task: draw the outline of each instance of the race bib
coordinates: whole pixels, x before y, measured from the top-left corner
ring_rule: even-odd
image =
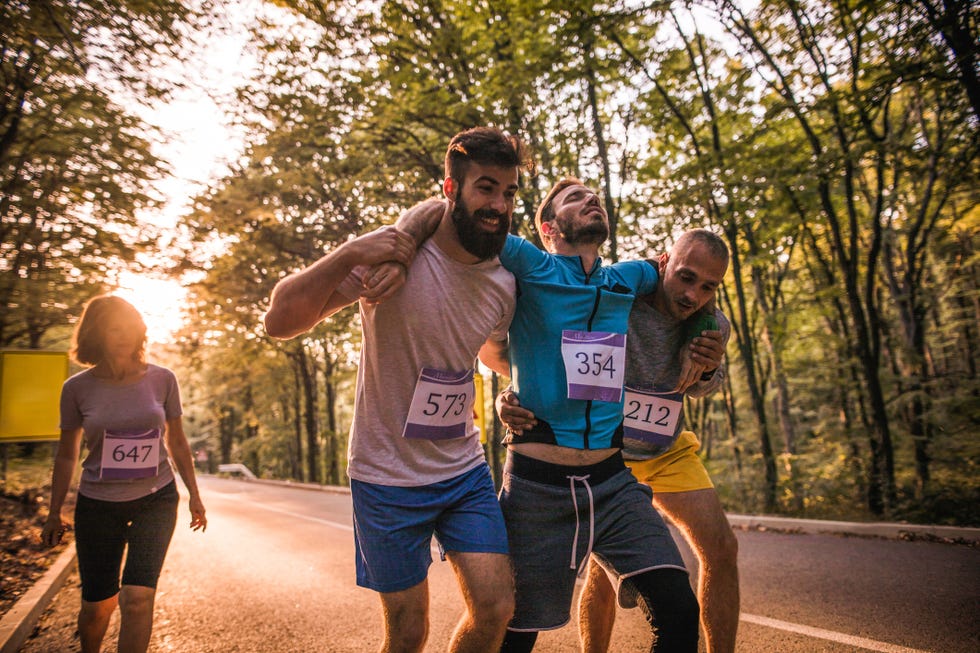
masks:
[[[450,372],[429,368],[422,368],[414,392],[403,434],[403,438],[439,440],[463,437],[469,434],[473,416],[474,396],[473,369],[462,372]]]
[[[107,480],[134,479],[150,477],[156,475],[160,459],[161,433],[160,429],[151,429],[111,430],[107,429],[104,434],[102,449],[100,478]]]
[[[624,405],[624,437],[639,440],[660,446],[669,447],[676,437],[676,431],[683,407],[683,393],[661,392],[634,389],[626,386]]]
[[[625,363],[625,350],[626,335],[606,332],[591,332],[564,330],[562,336],[561,351],[567,377],[567,395],[569,399],[619,402],[622,398]]]

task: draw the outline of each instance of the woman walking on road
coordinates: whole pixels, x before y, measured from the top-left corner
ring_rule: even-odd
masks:
[[[172,371],[145,361],[146,326],[138,310],[121,298],[104,294],[89,301],[73,334],[71,359],[90,368],[69,378],[63,385],[60,404],[60,440],[54,462],[50,509],[41,537],[48,547],[58,542],[66,527],[60,515],[78,460],[83,439],[87,450],[76,500],[74,530],[83,599],[77,623],[82,653],[98,653],[116,605],[121,613],[118,649],[119,653],[145,653],[151,634],[156,585],[176,523],[178,496],[171,460],[190,494],[191,529],[206,529],[207,520],[196,482],[191,453],[182,425],[178,384]]]

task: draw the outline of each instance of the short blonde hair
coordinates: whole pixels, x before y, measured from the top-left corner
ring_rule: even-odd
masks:
[[[71,359],[82,365],[94,366],[103,360],[105,355],[105,328],[111,317],[122,317],[131,328],[139,334],[140,345],[134,353],[134,359],[145,364],[146,333],[147,327],[139,311],[128,302],[120,297],[112,295],[101,295],[93,298],[87,302],[73,333],[70,353]]]

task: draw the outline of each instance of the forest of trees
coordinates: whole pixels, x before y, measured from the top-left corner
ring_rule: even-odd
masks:
[[[861,1],[727,0],[586,2],[582,0],[379,1],[277,0],[261,8],[248,47],[259,63],[254,77],[241,80],[232,110],[248,139],[227,176],[213,181],[182,218],[169,273],[190,284],[185,326],[163,352],[181,380],[188,435],[213,463],[242,461],[261,476],[343,485],[359,332],[353,307],[291,342],[273,341],[260,320],[275,282],[353,236],[394,220],[401,210],[439,191],[446,143],[459,130],[488,123],[521,135],[533,149],[538,174],[523,181],[513,230],[536,241],[531,215],[553,180],[572,174],[600,189],[615,233],[604,258],[654,257],[684,228],[707,226],[726,238],[734,257],[718,302],[732,322],[728,384],[720,394],[688,405],[688,417],[728,510],[816,517],[888,519],[980,525],[980,370],[980,58],[980,7],[966,0]],[[141,118],[140,106],[165,101],[181,82],[154,73],[163,61],[192,59],[236,2],[160,0],[16,0],[0,8],[0,61],[4,91],[0,111],[1,347],[62,349],[83,302],[159,247],[163,235],[138,218],[159,203],[151,184],[170,172],[154,152],[155,130]]]

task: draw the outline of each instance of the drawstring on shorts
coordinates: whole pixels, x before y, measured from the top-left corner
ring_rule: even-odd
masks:
[[[571,559],[569,568],[576,570],[577,576],[583,576],[588,559],[592,554],[595,543],[595,498],[592,485],[598,486],[626,470],[624,461],[619,451],[595,464],[584,466],[570,466],[551,463],[525,456],[513,451],[508,451],[504,472],[515,476],[558,488],[567,488],[571,495],[576,517],[575,533],[571,549]],[[588,546],[580,566],[575,563],[578,557],[578,538],[582,528],[576,491],[576,484],[581,484],[586,490],[589,500],[589,535]]]
[[[591,486],[588,481],[591,475],[584,476],[568,476],[569,486],[576,517],[576,524],[571,553],[570,568],[575,569],[578,577],[582,577],[594,545],[595,525],[594,499]],[[576,565],[578,539],[580,530],[580,519],[575,488],[575,482],[581,482],[587,492],[589,500],[589,540],[586,552],[580,565]]]

